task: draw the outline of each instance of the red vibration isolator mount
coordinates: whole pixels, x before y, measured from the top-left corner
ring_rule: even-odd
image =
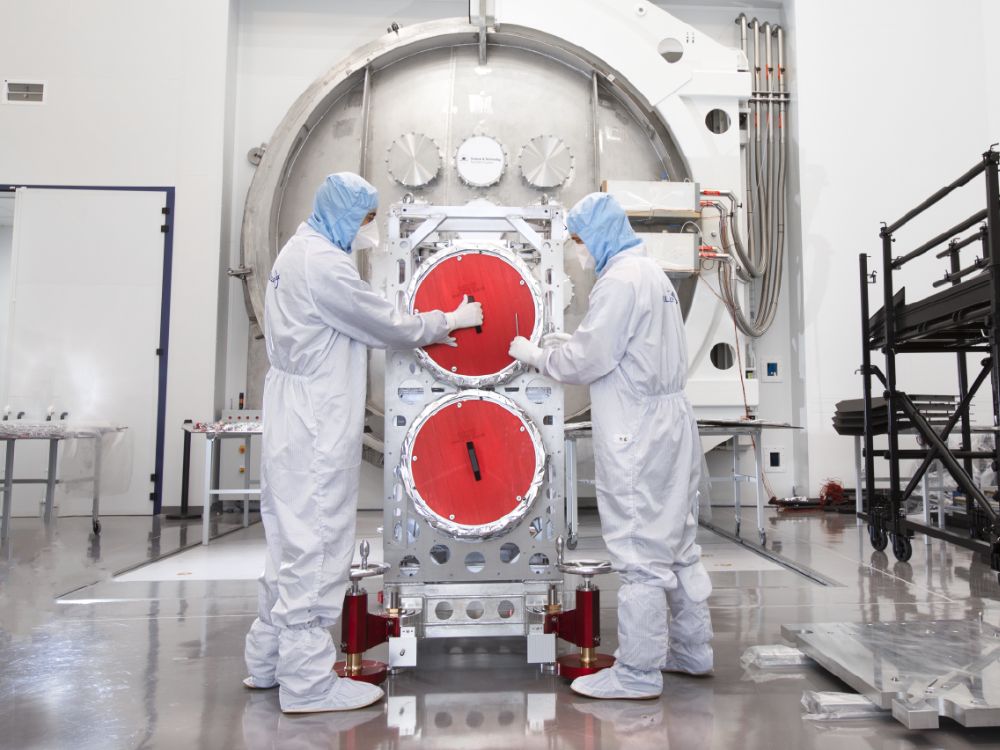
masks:
[[[368,650],[400,635],[400,621],[397,610],[390,609],[387,615],[375,614],[368,612],[368,592],[359,586],[361,579],[382,575],[389,567],[384,564],[368,564],[369,543],[364,540],[361,545],[361,565],[352,565],[350,574],[351,586],[345,596],[342,617],[342,639],[341,648],[347,659],[334,664],[334,670],[340,676],[375,684],[384,682],[388,673],[388,665],[380,661],[363,659],[364,653]]]
[[[596,647],[600,645],[600,591],[592,582],[593,576],[611,572],[613,567],[609,561],[583,560],[563,561],[563,538],[557,538],[558,565],[560,571],[584,577],[583,583],[577,587],[575,594],[575,608],[564,612],[556,602],[554,585],[551,589],[544,624],[544,632],[548,634],[554,633],[560,638],[579,647],[579,653],[565,654],[557,659],[559,674],[570,680],[597,672],[613,665],[615,660],[613,656],[597,652]]]

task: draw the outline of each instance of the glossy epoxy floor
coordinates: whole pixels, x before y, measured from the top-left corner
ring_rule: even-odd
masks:
[[[356,713],[282,716],[275,692],[253,693],[241,688],[243,637],[257,606],[251,581],[111,582],[110,573],[178,548],[197,537],[197,528],[155,523],[148,518],[108,519],[100,545],[90,539],[87,519],[63,519],[46,533],[35,519],[17,519],[13,543],[0,567],[0,748],[212,748],[626,748],[959,748],[1000,746],[999,730],[965,730],[953,724],[935,732],[911,733],[891,719],[821,724],[803,720],[799,702],[803,690],[845,690],[844,686],[815,667],[777,673],[743,671],[738,659],[747,646],[780,642],[780,625],[797,622],[983,617],[993,623],[1000,621],[1000,587],[988,566],[943,543],[917,543],[911,563],[899,564],[872,550],[852,517],[826,514],[768,518],[768,548],[836,582],[826,587],[787,570],[714,571],[711,605],[716,633],[716,676],[704,680],[667,675],[662,699],[650,702],[599,702],[576,697],[560,679],[543,675],[524,664],[523,641],[422,642],[420,668],[391,679],[386,703]],[[602,615],[605,651],[615,648],[614,583],[608,581]],[[579,547],[589,557],[601,548],[596,518],[589,517]],[[261,536],[257,525],[215,542],[220,545]],[[379,516],[362,513],[358,533],[372,533]],[[728,543],[707,532],[702,535],[708,552]]]

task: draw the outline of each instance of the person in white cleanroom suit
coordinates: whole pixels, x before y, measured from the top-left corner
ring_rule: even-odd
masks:
[[[662,670],[706,675],[713,669],[712,632],[707,600],[712,588],[695,540],[701,448],[694,412],[684,392],[688,367],[682,313],[673,284],[646,252],[619,203],[609,194],[594,193],[581,200],[567,215],[567,224],[573,238],[584,243],[599,275],[590,295],[588,312],[574,334],[547,338],[541,349],[520,336],[511,343],[510,354],[559,382],[590,385],[598,505],[604,539],[622,584],[619,594],[619,647],[614,667],[573,681],[573,691],[598,698],[651,698],[662,694]],[[668,644],[668,605],[671,617]]]
[[[357,175],[342,172],[328,176],[316,194],[314,210],[279,253],[269,278],[265,301],[264,332],[270,367],[264,384],[261,513],[267,540],[266,568],[260,580],[258,617],[246,637],[247,686],[255,689],[278,686],[281,709],[288,712],[334,711],[363,707],[380,699],[384,692],[376,686],[338,677],[332,670],[337,655],[329,629],[340,617],[353,553],[366,395],[367,347],[404,349],[450,340],[449,331],[483,324],[481,305],[464,300],[454,312],[432,311],[413,316],[400,312],[360,278],[351,251],[377,245],[377,190]]]

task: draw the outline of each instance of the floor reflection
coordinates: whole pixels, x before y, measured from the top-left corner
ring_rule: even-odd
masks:
[[[599,748],[684,748],[712,747],[714,693],[710,680],[685,679],[668,686],[663,698],[650,701],[598,701],[574,695],[560,678],[547,678],[548,690],[509,690],[485,692],[428,689],[412,693],[389,684],[389,695],[383,704],[359,711],[308,715],[282,715],[276,691],[247,693],[242,725],[245,745],[252,750],[270,750],[275,747],[308,750],[334,746],[358,748],[403,748],[411,746],[470,748],[557,748],[588,750]],[[336,745],[330,741],[339,735]]]

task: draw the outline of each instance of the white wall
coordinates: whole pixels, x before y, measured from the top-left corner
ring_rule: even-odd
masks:
[[[12,252],[12,225],[8,223],[0,223],[0,360],[5,356],[7,331],[9,315],[10,297],[10,271]],[[12,201],[12,198],[0,198],[0,201]],[[0,410],[4,406],[0,404]]]
[[[210,416],[215,408],[216,353],[220,229],[229,0],[174,0],[168,4],[127,0],[7,0],[0,14],[0,77],[45,81],[48,101],[42,106],[0,105],[0,183],[37,183],[175,186],[177,190],[166,435],[165,503],[175,503],[179,490],[182,419]],[[137,503],[138,512],[149,512],[149,502]]]
[[[790,0],[798,79],[796,110],[793,121],[800,162],[805,348],[797,364],[805,378],[810,485],[814,493],[826,477],[853,477],[851,442],[835,434],[830,424],[836,400],[860,397],[860,377],[854,374],[861,358],[857,255],[861,250],[873,255],[879,269],[879,221],[891,221],[972,166],[991,142],[1000,140],[997,86],[1000,67],[994,39],[1000,12],[994,0],[943,4],[932,0],[846,0],[836,3]],[[918,393],[955,393],[954,365],[951,357],[911,355],[901,359],[901,388]],[[900,232],[896,255],[983,206],[982,179],[942,206],[935,219],[915,222],[913,232]],[[903,272],[911,295],[930,291],[930,282],[944,272],[939,260]],[[980,407],[978,414],[989,421],[989,411]]]

